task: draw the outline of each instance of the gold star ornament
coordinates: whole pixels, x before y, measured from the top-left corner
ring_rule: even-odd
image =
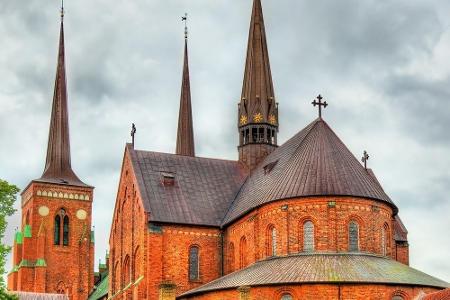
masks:
[[[276,125],[277,121],[276,117],[272,114],[269,116],[269,123],[273,125]]]
[[[245,115],[241,115],[240,120],[240,124],[243,125],[247,124],[248,120],[247,116]]]
[[[259,123],[263,120],[263,117],[261,113],[258,113],[254,115],[253,120],[254,122]]]

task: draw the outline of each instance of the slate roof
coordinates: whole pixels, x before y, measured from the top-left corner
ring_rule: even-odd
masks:
[[[449,287],[448,283],[393,260],[383,257],[374,255],[357,253],[323,254],[301,254],[283,257],[279,257],[257,262],[246,268],[227,275],[200,287],[189,291],[177,298],[181,299],[186,296],[217,290],[232,289],[242,286],[250,286],[303,283],[360,283],[383,284],[396,284],[444,288]]]
[[[135,150],[128,146],[135,174],[139,184],[145,210],[150,213],[151,220],[155,222],[165,222],[181,224],[189,224],[215,226],[220,226],[222,220],[232,201],[243,184],[248,172],[240,162],[152,152]],[[163,185],[163,177],[168,174],[174,176],[174,186]]]
[[[268,155],[262,163],[252,171],[251,175],[244,185],[224,219],[223,224],[227,224],[253,209],[271,201],[297,197],[316,196],[352,196],[376,199],[388,203],[397,211],[395,206],[371,172],[365,169],[323,119],[318,118],[284,144]]]
[[[407,236],[408,232],[406,228],[398,215],[396,215],[394,219],[393,225],[394,229],[394,240],[396,241],[403,242],[407,242]]]

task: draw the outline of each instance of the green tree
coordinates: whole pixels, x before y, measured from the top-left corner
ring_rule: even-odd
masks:
[[[8,182],[0,179],[0,290],[4,289],[5,285],[3,275],[5,272],[5,267],[6,257],[10,251],[11,247],[3,243],[3,241],[7,225],[7,217],[11,216],[15,213],[14,204],[17,198],[17,195],[20,190],[14,185],[9,184]],[[0,291],[0,297],[4,297],[3,296]]]

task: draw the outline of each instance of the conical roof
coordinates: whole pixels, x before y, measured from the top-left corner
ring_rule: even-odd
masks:
[[[272,152],[259,166],[254,169],[234,201],[222,223],[226,224],[247,212],[266,203],[277,200],[300,197],[317,196],[351,196],[375,199],[388,203],[398,210],[376,179],[364,168],[324,120],[320,118],[314,121],[284,144]]]

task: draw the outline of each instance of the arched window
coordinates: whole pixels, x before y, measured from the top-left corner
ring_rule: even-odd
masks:
[[[306,221],[303,225],[303,251],[306,252],[313,252],[314,250],[314,224],[310,221]]]
[[[390,236],[389,235],[389,228],[386,222],[381,230],[381,251],[383,256],[387,256],[388,255],[389,243]]]
[[[241,237],[239,248],[240,266],[241,269],[247,265],[246,259],[247,251],[247,242],[245,236]]]
[[[287,293],[286,293],[282,295],[281,300],[293,300],[293,298],[291,294]]]
[[[228,256],[228,263],[230,272],[233,272],[235,267],[235,255],[234,244],[230,242],[228,250],[229,251]]]
[[[122,288],[132,281],[131,280],[130,274],[131,276],[130,267],[130,257],[127,255],[124,260],[122,274],[123,274],[122,279]]]
[[[60,245],[60,241],[61,221],[61,217],[58,215],[55,216],[54,225],[54,245]]]
[[[272,225],[268,227],[267,236],[267,256],[276,256],[277,254],[277,233],[276,228]]]
[[[349,233],[349,251],[352,252],[359,251],[359,226],[357,222],[353,221],[352,220],[349,224],[349,229],[348,227]]]
[[[68,246],[69,244],[69,218],[66,214],[63,219],[63,246]]]
[[[199,280],[199,248],[196,246],[194,246],[190,248],[189,253],[189,280],[193,281],[195,280]]]
[[[402,296],[398,295],[395,296],[391,299],[394,300],[404,300],[404,298]]]

